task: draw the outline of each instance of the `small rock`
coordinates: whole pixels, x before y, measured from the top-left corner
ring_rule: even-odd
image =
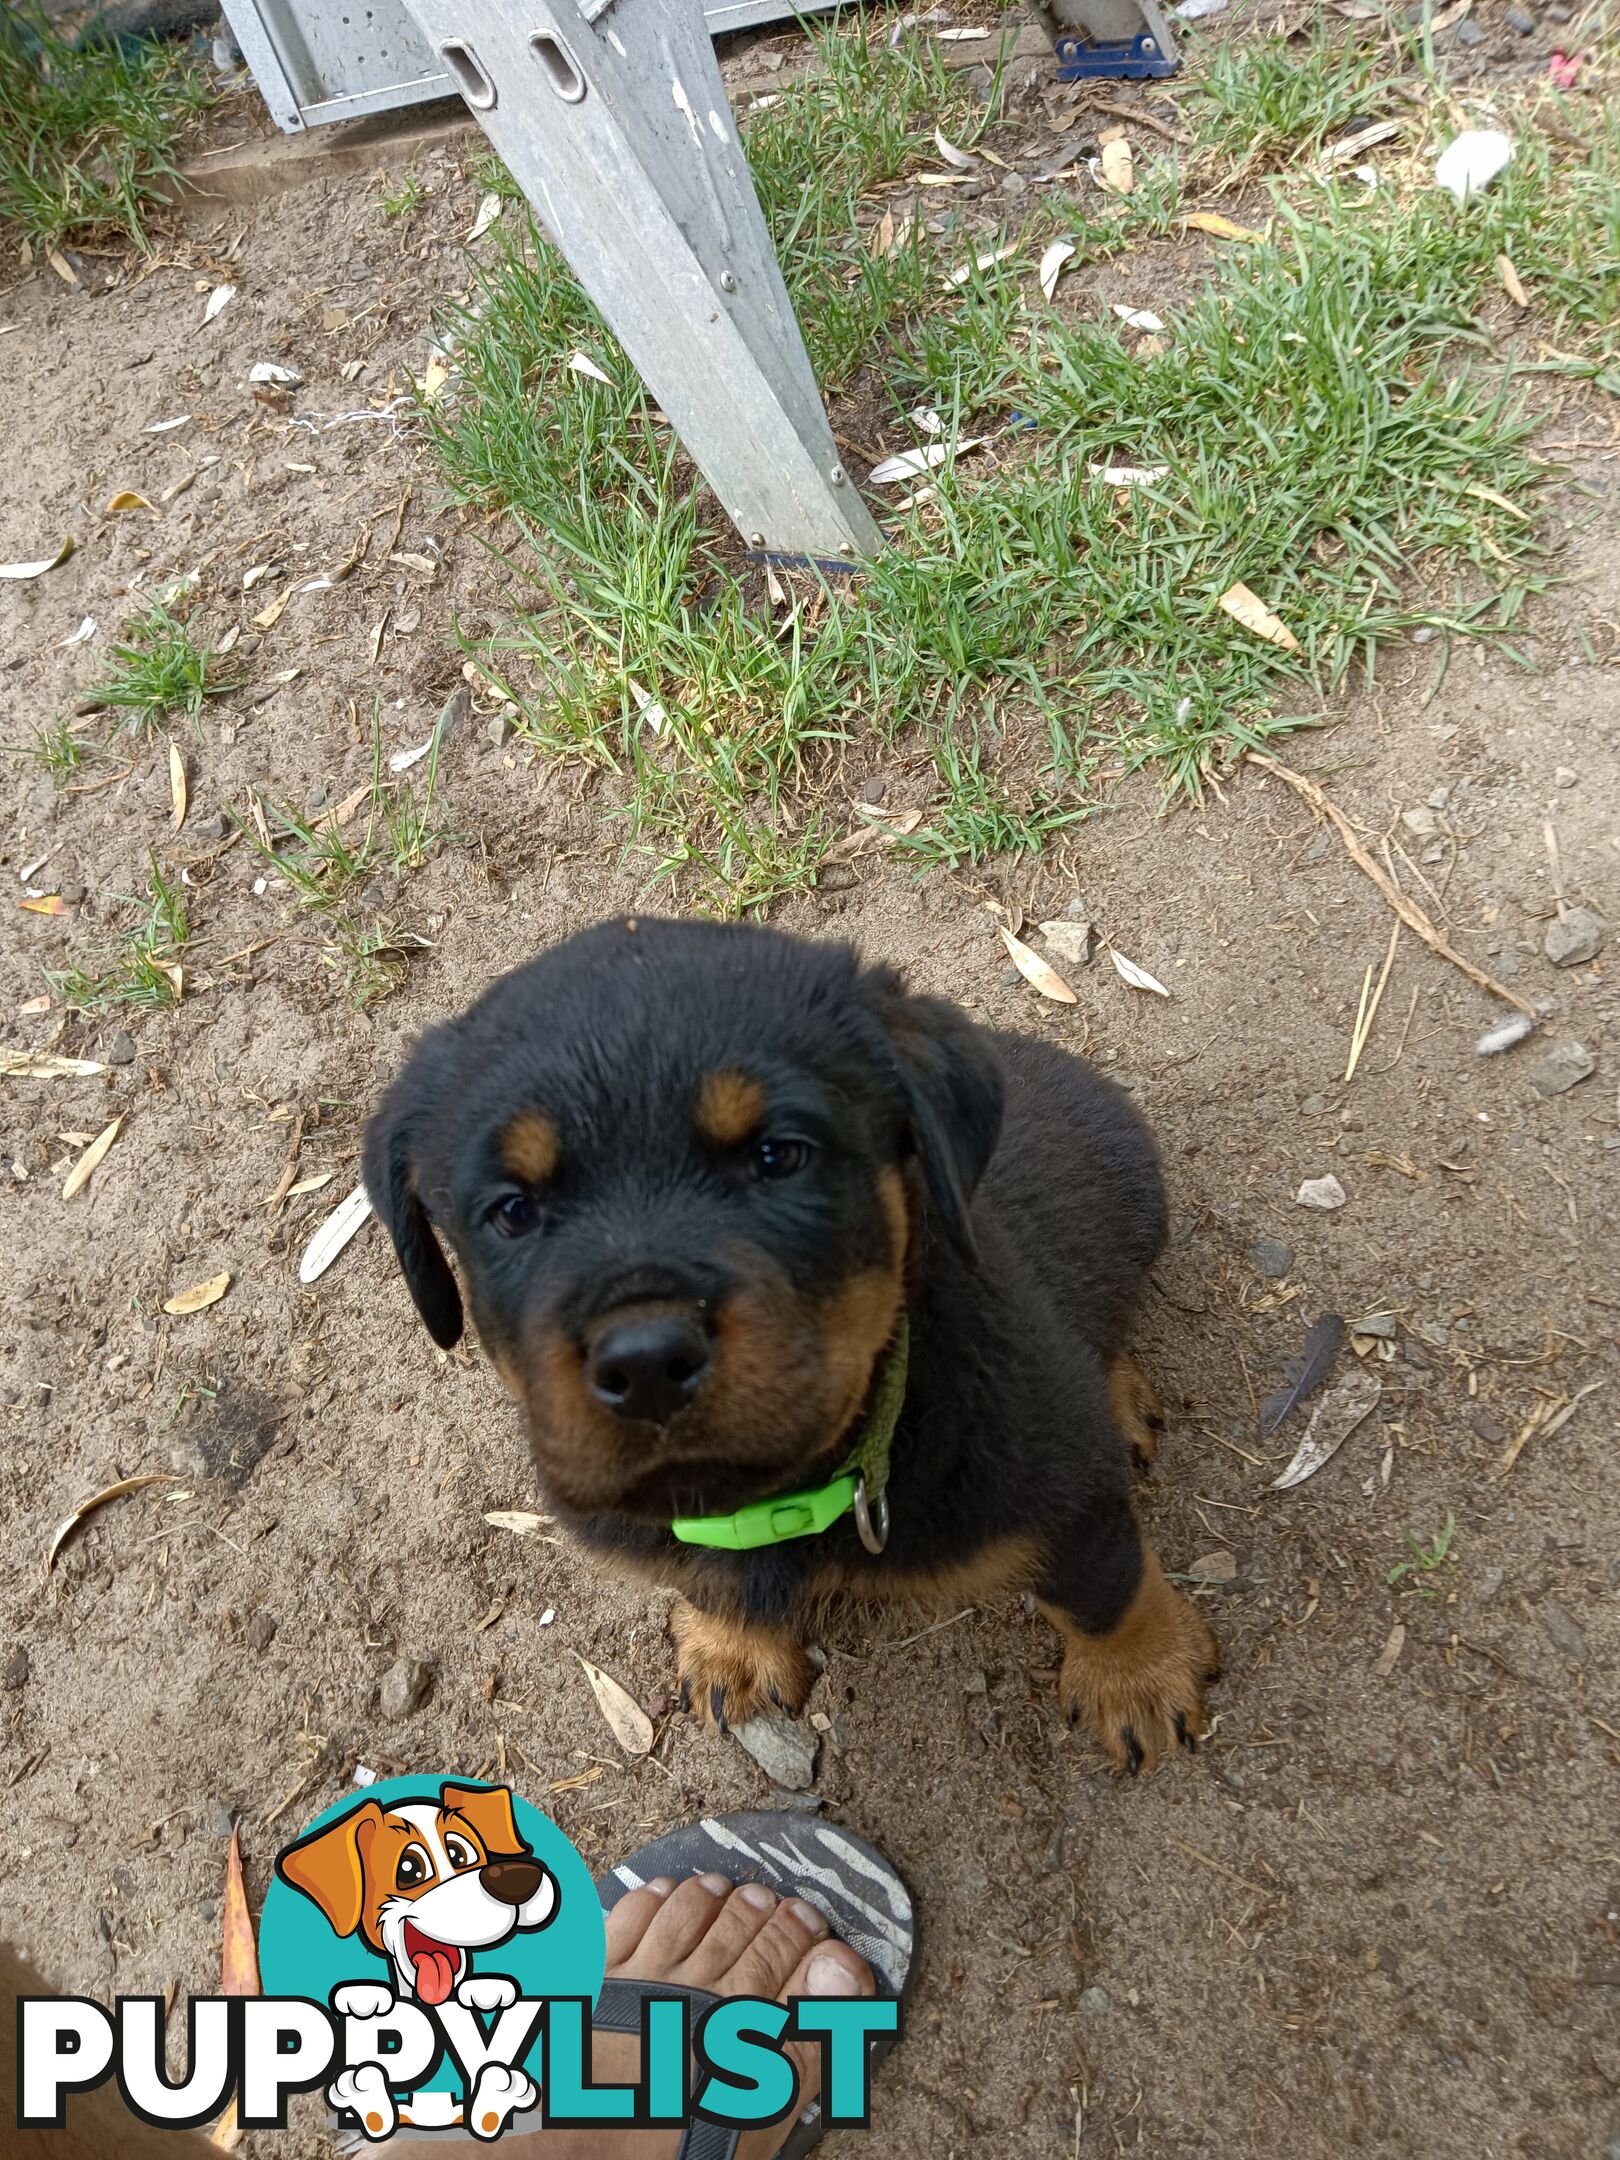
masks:
[[[1553,1646],[1572,1662],[1582,1665],[1588,1662],[1589,1652],[1583,1633],[1571,1617],[1554,1601],[1544,1598],[1537,1609],[1537,1617],[1543,1631]]]
[[[985,1696],[988,1691],[988,1681],[986,1672],[981,1668],[975,1668],[969,1672],[963,1684],[963,1692],[968,1695]]]
[[[434,1670],[428,1663],[412,1659],[399,1659],[385,1674],[379,1688],[378,1704],[380,1715],[397,1721],[410,1715],[425,1702],[433,1686]]]
[[[499,749],[504,747],[511,733],[511,725],[509,715],[503,712],[490,716],[485,723],[485,737],[492,747]]]
[[[1351,1334],[1385,1340],[1395,1340],[1398,1330],[1397,1314],[1385,1311],[1361,1316],[1351,1323]]]
[[[1239,1569],[1236,1557],[1230,1551],[1220,1550],[1206,1554],[1191,1562],[1186,1572],[1189,1579],[1195,1582],[1209,1584],[1229,1583],[1237,1579]]]
[[[1579,780],[1579,774],[1572,768],[1565,766],[1555,768],[1554,777],[1556,784],[1567,789],[1576,786]]]
[[[1088,2015],[1097,2016],[1105,2015],[1111,2008],[1111,1997],[1104,1987],[1094,1984],[1083,1991],[1079,1999],[1079,2008]]]
[[[226,821],[223,814],[217,813],[209,817],[195,822],[190,829],[193,837],[204,841],[213,842],[223,839],[226,828]]]
[[[1457,24],[1453,33],[1455,44],[1465,48],[1474,47],[1485,42],[1486,33],[1481,26],[1470,17]]]
[[[118,1028],[114,1033],[104,1052],[105,1061],[112,1066],[126,1066],[133,1063],[137,1055],[136,1043],[126,1029]]]
[[[1284,1279],[1294,1264],[1293,1250],[1280,1240],[1263,1236],[1248,1247],[1247,1260],[1258,1272],[1271,1279]]]
[[[262,1653],[268,1648],[276,1633],[276,1622],[272,1616],[262,1610],[254,1614],[246,1630],[248,1642],[254,1650]]]
[[[1040,928],[1044,941],[1058,959],[1077,966],[1090,964],[1092,927],[1089,921],[1058,918],[1042,922]]]
[[[0,1666],[0,1688],[10,1692],[18,1691],[26,1685],[30,1675],[30,1659],[26,1648],[18,1646]]]
[[[206,1835],[229,1840],[235,1827],[235,1813],[231,1806],[223,1802],[216,1802],[209,1806],[205,1812],[202,1827]]]
[[[1296,1204],[1318,1210],[1329,1211],[1344,1207],[1347,1197],[1341,1182],[1330,1172],[1322,1177],[1303,1181],[1296,1194]]]
[[[436,725],[441,742],[450,740],[464,724],[471,710],[471,689],[466,683],[462,683],[450,694],[439,713]]]
[[[86,896],[86,887],[82,882],[71,880],[62,882],[57,889],[58,895],[67,906],[77,907],[83,904]]]
[[[1505,1571],[1500,1567],[1492,1567],[1485,1570],[1479,1579],[1477,1589],[1480,1599],[1487,1601],[1493,1599],[1499,1594],[1505,1580]]]
[[[1091,918],[1089,907],[1083,897],[1077,894],[1066,902],[1062,910],[1063,917],[1068,920],[1090,922]]]
[[[330,789],[326,783],[320,782],[312,786],[305,797],[305,809],[307,813],[315,813],[325,808],[330,798]]]
[[[1016,987],[1023,979],[1017,967],[1009,963],[1001,969],[999,979],[1002,985],[1008,987]]]
[[[1426,806],[1401,811],[1401,822],[1415,837],[1426,838],[1433,836],[1438,830],[1437,820],[1434,811]]]
[[[887,783],[883,776],[874,774],[863,783],[861,794],[862,801],[870,805],[879,805],[883,803],[887,790]]]
[[[1563,0],[1555,0],[1545,10],[1546,18],[1550,23],[1561,26],[1572,21],[1573,8]]]
[[[1585,1045],[1570,1039],[1554,1044],[1531,1070],[1532,1082],[1538,1093],[1545,1097],[1561,1094],[1592,1075],[1596,1069],[1596,1059]]]
[[[1318,1093],[1313,1093],[1306,1096],[1299,1105],[1300,1114],[1305,1117],[1319,1116],[1325,1113],[1327,1106],[1325,1095]]]
[[[777,1786],[796,1792],[806,1791],[814,1781],[815,1737],[797,1722],[778,1715],[761,1713],[731,1728],[732,1736]]]
[[[1536,27],[1534,18],[1525,8],[1511,5],[1505,12],[1503,18],[1505,26],[1515,34],[1522,37],[1532,35]]]
[[[1595,912],[1585,907],[1574,907],[1548,924],[1544,940],[1544,954],[1553,965],[1563,967],[1583,964],[1596,956],[1606,938],[1606,925]]]

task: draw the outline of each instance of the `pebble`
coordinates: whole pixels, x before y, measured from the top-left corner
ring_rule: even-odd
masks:
[[[1505,26],[1514,33],[1522,37],[1532,35],[1536,27],[1535,19],[1525,8],[1511,5],[1505,12],[1503,18]]]
[[[26,1648],[17,1647],[0,1666],[0,1688],[10,1692],[18,1691],[26,1685],[30,1675],[30,1659]]]
[[[1491,1567],[1484,1571],[1478,1582],[1478,1594],[1481,1599],[1487,1601],[1495,1598],[1500,1591],[1505,1579],[1505,1571],[1500,1567]]]
[[[205,1834],[228,1840],[235,1827],[235,1814],[231,1806],[223,1802],[216,1802],[209,1806],[205,1814],[202,1826]]]
[[[1101,2016],[1107,2013],[1111,2008],[1111,1997],[1104,1987],[1094,1984],[1083,1991],[1079,1999],[1079,2008],[1088,2015]]]
[[[276,1623],[273,1617],[263,1610],[254,1614],[246,1630],[248,1642],[254,1650],[262,1653],[268,1648],[276,1633]]]
[[[1485,42],[1486,33],[1480,25],[1471,18],[1467,18],[1456,25],[1453,35],[1455,43],[1465,48],[1479,45]]]
[[[226,821],[222,814],[217,813],[209,817],[196,822],[190,829],[194,838],[205,841],[214,842],[223,839],[226,828]]]
[[[1249,1263],[1263,1275],[1271,1279],[1281,1279],[1286,1277],[1293,1265],[1294,1257],[1292,1250],[1280,1240],[1263,1236],[1248,1248],[1247,1257]]]
[[[425,1702],[433,1686],[434,1672],[431,1666],[419,1660],[399,1659],[385,1674],[379,1688],[378,1704],[381,1715],[391,1720],[400,1720],[410,1715]]]
[[[134,1062],[137,1054],[136,1044],[131,1036],[125,1029],[119,1028],[114,1033],[104,1053],[105,1061],[112,1066],[126,1066]]]
[[[734,1739],[778,1787],[799,1793],[809,1788],[814,1778],[815,1744],[813,1735],[798,1723],[779,1715],[760,1713],[730,1728]]]
[[[1574,907],[1561,917],[1555,916],[1548,924],[1544,940],[1544,954],[1553,965],[1563,967],[1583,964],[1596,956],[1606,938],[1606,924],[1594,911],[1585,907]]]
[[[969,1672],[963,1684],[963,1692],[968,1695],[985,1696],[988,1691],[988,1681],[987,1674],[983,1668],[975,1668]]]
[[[875,774],[869,777],[863,784],[861,792],[862,801],[870,805],[879,805],[883,803],[887,790],[887,783],[883,776]]]
[[[1575,1664],[1585,1665],[1589,1658],[1588,1647],[1582,1631],[1564,1609],[1552,1600],[1544,1599],[1538,1608],[1537,1617],[1543,1631],[1552,1645]]]
[[[1554,778],[1557,785],[1566,788],[1572,788],[1578,784],[1579,774],[1572,768],[1565,766],[1555,768]]]
[[[1571,1039],[1555,1043],[1531,1070],[1532,1082],[1538,1093],[1545,1097],[1564,1093],[1592,1075],[1596,1069],[1596,1059],[1585,1045]]]
[[[500,749],[505,746],[511,731],[508,716],[504,713],[496,713],[488,718],[485,724],[485,737],[492,747]]]
[[[1337,1210],[1346,1204],[1347,1195],[1339,1180],[1330,1173],[1322,1177],[1302,1182],[1296,1194],[1296,1203],[1301,1206],[1324,1211]]]

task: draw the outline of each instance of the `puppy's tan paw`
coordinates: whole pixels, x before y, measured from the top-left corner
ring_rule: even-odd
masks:
[[[1108,1368],[1109,1396],[1115,1419],[1126,1438],[1140,1467],[1147,1470],[1155,1463],[1164,1427],[1162,1404],[1157,1390],[1130,1355],[1120,1354]]]
[[[676,1649],[682,1708],[692,1710],[721,1732],[757,1713],[774,1710],[796,1716],[808,1697],[817,1673],[804,1647],[788,1629],[703,1611],[682,1598],[672,1608],[669,1627]]]
[[[1149,1551],[1137,1593],[1118,1626],[1106,1636],[1081,1632],[1066,1615],[1051,1613],[1065,1636],[1066,1650],[1059,1681],[1059,1702],[1071,1725],[1084,1725],[1120,1769],[1153,1771],[1163,1756],[1180,1746],[1193,1753],[1204,1734],[1204,1689],[1219,1676],[1219,1652],[1214,1636],[1195,1607],[1166,1583],[1156,1557]]]

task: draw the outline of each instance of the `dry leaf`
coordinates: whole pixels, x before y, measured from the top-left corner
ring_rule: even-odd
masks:
[[[576,1651],[603,1715],[625,1753],[642,1757],[650,1752],[655,1736],[652,1722],[636,1700],[611,1676]]]
[[[1155,977],[1120,953],[1117,949],[1110,947],[1110,956],[1116,970],[1122,979],[1133,988],[1167,998],[1171,995]]]
[[[1496,267],[1500,281],[1514,304],[1523,310],[1530,305],[1529,296],[1510,257],[1501,253],[1496,259]]]
[[[983,272],[1018,252],[1018,243],[1014,242],[981,254],[970,263],[957,266],[948,275],[945,281],[947,288],[956,288],[967,282],[975,271]]]
[[[190,413],[168,420],[150,424],[142,431],[152,436],[171,432],[187,424],[193,417]]]
[[[29,1016],[42,1014],[50,1010],[52,1001],[49,994],[41,994],[24,1002],[18,1009],[19,1016]]]
[[[212,322],[228,306],[235,296],[237,289],[234,285],[222,284],[213,289],[206,303],[203,320],[204,324]]]
[[[1165,327],[1163,321],[1149,310],[1139,308],[1123,303],[1110,303],[1113,312],[1129,328],[1144,332],[1155,333],[1163,331]]]
[[[1076,995],[1060,974],[1042,957],[1002,925],[997,925],[999,934],[1013,963],[1020,973],[1039,993],[1055,1002],[1073,1004],[1078,1002]]]
[[[25,898],[19,905],[22,910],[52,917],[64,916],[68,911],[68,904],[61,895],[52,893]]]
[[[468,244],[479,240],[503,215],[503,204],[500,195],[494,191],[487,191],[481,198],[474,222],[466,237]]]
[[[169,744],[169,768],[171,788],[171,829],[177,832],[183,824],[188,810],[188,785],[183,758],[178,746],[171,737]]]
[[[1077,253],[1074,244],[1064,239],[1050,243],[1042,255],[1038,270],[1038,279],[1043,296],[1050,301],[1054,296],[1057,284],[1064,265]]]
[[[611,386],[613,379],[596,363],[582,351],[577,351],[571,355],[568,365],[571,371],[592,380]]]
[[[256,625],[264,629],[271,629],[277,624],[288,605],[295,589],[292,585],[288,584],[283,589],[280,595],[263,610],[256,614],[253,619]]]
[[[869,473],[870,484],[885,485],[914,477],[944,464],[954,454],[959,457],[981,446],[985,439],[969,437],[953,445],[946,443],[931,443],[886,459]]]
[[[238,1831],[233,1827],[227,1858],[227,1871],[222,1916],[222,1992],[228,1996],[254,1996],[260,1992],[260,1980],[252,1921],[244,1885]]]
[[[336,1173],[330,1171],[316,1174],[296,1182],[289,1187],[284,1197],[288,1199],[320,1190],[333,1181]]]
[[[79,1502],[58,1527],[48,1549],[45,1566],[48,1572],[63,1546],[72,1534],[89,1515],[114,1499],[162,1482],[173,1482],[172,1474],[144,1474],[120,1480]]]
[[[1402,132],[1405,123],[1400,120],[1388,120],[1360,130],[1335,142],[1322,152],[1322,161],[1327,164],[1340,164],[1359,160],[1367,149],[1394,138]]]
[[[1284,649],[1296,651],[1300,650],[1297,639],[1281,620],[1267,608],[1245,583],[1239,582],[1233,585],[1218,600],[1219,607],[1253,634]]]
[[[488,1524],[516,1535],[525,1536],[531,1535],[555,1519],[551,1516],[523,1511],[496,1510],[486,1513],[484,1519]]]
[[[303,385],[304,377],[298,369],[267,361],[253,364],[248,373],[248,382],[253,385],[286,388],[295,388]]]
[[[362,1184],[353,1189],[317,1229],[307,1245],[301,1258],[298,1273],[300,1283],[308,1285],[324,1273],[358,1232],[373,1211],[365,1188]]]
[[[1106,485],[1123,488],[1155,484],[1167,477],[1170,468],[1164,465],[1152,467],[1126,466],[1105,466],[1092,464],[1087,467],[1090,477],[1101,480]]]
[[[892,212],[886,209],[877,225],[870,234],[868,240],[868,253],[878,259],[887,256],[894,247],[898,228]]]
[[[1134,191],[1134,160],[1129,140],[1119,137],[1102,144],[1099,163],[1101,182],[1107,191],[1127,196]]]
[[[78,628],[67,637],[60,641],[60,647],[64,649],[73,647],[86,641],[93,636],[97,627],[96,617],[87,616],[82,619]]]
[[[935,34],[940,41],[951,42],[966,42],[987,40],[992,34],[987,28],[977,27],[957,27],[937,30]]]
[[[1233,221],[1218,213],[1203,211],[1195,211],[1182,216],[1179,221],[1184,228],[1202,231],[1213,236],[1247,242],[1262,242],[1266,235]]]
[[[59,250],[52,249],[47,258],[50,267],[64,282],[76,288],[80,285],[80,280],[75,270]]]
[[[389,772],[397,775],[409,770],[432,750],[435,738],[431,735],[424,742],[413,748],[391,754],[388,760]]]
[[[1405,1624],[1396,1622],[1374,1666],[1375,1675],[1380,1678],[1389,1677],[1401,1655],[1406,1637]]]
[[[123,1121],[122,1113],[100,1132],[84,1151],[70,1172],[64,1184],[62,1196],[64,1200],[70,1200],[83,1190],[115,1142]]]
[[[1286,1490],[1305,1482],[1330,1460],[1347,1438],[1365,1420],[1379,1401],[1382,1390],[1376,1375],[1362,1368],[1347,1373],[1323,1398],[1313,1412],[1292,1461],[1270,1486],[1274,1490]]]
[[[944,136],[941,130],[936,127],[933,138],[935,146],[950,167],[957,172],[965,173],[973,171],[979,161],[974,155],[961,149]]]
[[[62,1056],[55,1053],[20,1050],[0,1049],[0,1076],[48,1079],[90,1077],[106,1072],[106,1065],[95,1061]]]
[[[423,402],[430,404],[437,400],[449,378],[449,365],[441,355],[435,353],[429,359],[420,387]]]
[[[0,564],[0,578],[15,580],[27,580],[39,577],[59,567],[68,560],[74,551],[75,541],[69,536],[64,538],[55,556],[37,561]]]
[[[165,1302],[162,1309],[167,1314],[178,1316],[190,1315],[211,1306],[224,1297],[232,1280],[231,1272],[225,1271],[205,1281],[178,1293]]]

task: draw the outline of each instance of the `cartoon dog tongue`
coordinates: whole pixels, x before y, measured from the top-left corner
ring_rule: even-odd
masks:
[[[404,1932],[404,1949],[414,1969],[416,1992],[420,2001],[435,2007],[448,2000],[452,1992],[461,1957],[461,1951],[446,1946],[427,1936],[412,1923],[407,1922]]]

